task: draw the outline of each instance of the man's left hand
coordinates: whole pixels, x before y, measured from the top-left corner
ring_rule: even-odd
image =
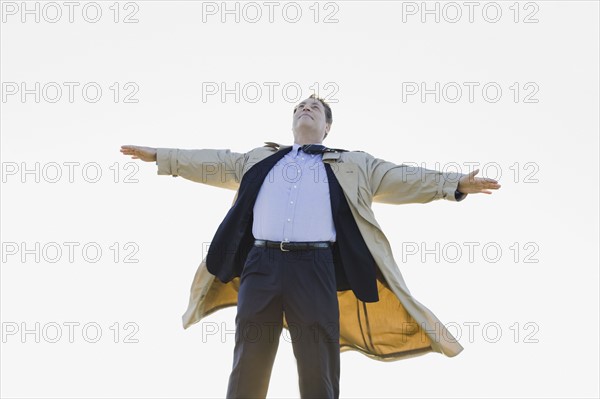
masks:
[[[462,177],[459,181],[457,189],[462,193],[467,194],[475,193],[479,193],[492,194],[491,190],[497,190],[502,186],[495,180],[490,178],[486,178],[474,177],[479,171],[479,169],[475,169],[474,171]]]

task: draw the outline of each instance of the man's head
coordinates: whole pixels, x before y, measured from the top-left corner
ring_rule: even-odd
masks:
[[[294,108],[293,115],[293,121],[292,128],[295,142],[300,144],[317,143],[321,143],[328,134],[332,123],[332,112],[330,107],[324,100],[317,97],[313,94],[307,99],[302,101]]]

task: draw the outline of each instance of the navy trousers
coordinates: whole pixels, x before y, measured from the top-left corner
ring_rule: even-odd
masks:
[[[282,330],[284,313],[289,329],[289,334],[297,364],[301,398],[339,398],[340,357],[339,332],[339,310],[332,248],[325,248],[291,251],[282,251],[278,248],[258,247],[254,246],[249,253],[240,277],[236,321],[235,345],[232,370],[229,380],[227,398],[266,398],[271,373]]]

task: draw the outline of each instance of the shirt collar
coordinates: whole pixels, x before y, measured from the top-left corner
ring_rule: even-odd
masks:
[[[292,153],[295,157],[298,156],[299,150],[302,146],[301,144],[295,143],[294,143],[291,151]],[[317,154],[309,154],[303,153],[306,155],[312,156],[319,155]],[[311,143],[313,144],[317,144],[322,145],[322,143]]]
[[[298,153],[298,151],[301,147],[301,145],[297,143],[294,143],[292,147],[292,152],[294,155],[295,157]]]

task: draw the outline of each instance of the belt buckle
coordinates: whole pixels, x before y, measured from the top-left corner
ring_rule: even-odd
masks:
[[[283,245],[284,241],[281,241],[280,243],[280,247],[281,251],[285,251],[288,252],[291,250],[287,250],[283,248]]]

